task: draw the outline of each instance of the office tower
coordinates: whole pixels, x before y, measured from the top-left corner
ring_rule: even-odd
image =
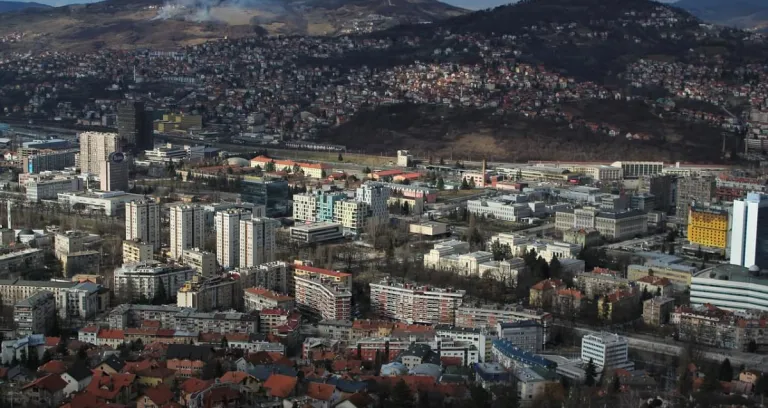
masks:
[[[141,200],[139,201],[133,201],[126,204],[126,240],[137,240],[145,243],[152,244],[154,251],[160,248],[160,211],[159,204],[151,200]]]
[[[119,141],[118,133],[84,132],[79,134],[80,144],[80,150],[79,161],[81,172],[100,175],[101,164],[108,160],[110,154],[122,151]]]
[[[266,218],[253,218],[246,220],[240,220],[240,267],[250,267],[257,266],[261,264],[274,261],[276,229],[280,226],[277,220]]]
[[[184,250],[202,247],[205,239],[204,218],[203,208],[198,205],[181,205],[170,208],[170,245],[171,257],[178,260],[182,257]]]
[[[367,204],[370,211],[370,217],[372,222],[380,223],[387,222],[389,217],[388,205],[388,201],[390,194],[390,189],[382,184],[380,183],[376,183],[368,182],[357,189],[355,200]]]
[[[129,187],[128,178],[129,180],[129,172],[128,163],[123,153],[119,152],[114,152],[109,155],[107,160],[101,163],[99,174],[101,190],[106,191],[128,191]]]
[[[733,210],[730,246],[730,263],[748,268],[756,265],[761,268],[768,268],[768,207],[768,195],[760,193],[749,193],[746,199],[733,201]]]
[[[240,248],[240,221],[245,220],[249,220],[252,216],[251,212],[239,209],[228,209],[228,210],[217,212],[215,216],[216,246],[217,261],[222,268],[233,268],[239,266]]]
[[[715,196],[716,185],[714,177],[687,177],[678,180],[678,185],[676,207],[676,215],[682,222],[687,223],[689,206],[694,202],[700,205],[706,205],[710,203]]]
[[[118,134],[124,146],[129,146],[133,149],[138,150],[145,150],[152,149],[154,144],[153,135],[153,125],[151,116],[151,112],[147,112],[143,102],[128,101],[119,104],[117,110]]]

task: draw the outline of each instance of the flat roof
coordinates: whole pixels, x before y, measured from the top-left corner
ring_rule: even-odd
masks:
[[[293,229],[299,229],[309,231],[320,230],[328,228],[337,227],[341,227],[341,224],[337,223],[327,222],[314,222],[316,223],[304,224],[297,224],[290,228]]]
[[[746,283],[754,283],[764,285],[768,284],[768,274],[762,273],[752,274],[748,268],[742,266],[729,264],[723,264],[707,269],[705,269],[693,275],[694,278],[705,279],[711,279],[727,281],[732,281]]]

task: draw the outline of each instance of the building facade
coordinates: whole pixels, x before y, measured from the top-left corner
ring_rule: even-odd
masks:
[[[351,318],[351,285],[352,281],[351,274],[344,273],[303,265],[294,265],[295,301],[299,309],[327,320],[347,320]]]
[[[228,209],[228,210],[217,212],[215,218],[216,242],[216,247],[217,261],[222,268],[234,268],[240,266],[240,250],[241,244],[240,240],[241,236],[240,232],[241,222],[251,219],[251,212],[241,209]]]
[[[239,266],[247,268],[275,261],[276,241],[276,234],[280,224],[279,221],[268,218],[252,218],[245,220],[241,220],[239,228],[240,237],[239,259]]]
[[[13,318],[18,335],[23,336],[34,334],[48,334],[48,332],[53,326],[54,320],[56,317],[56,307],[54,294],[49,291],[40,291],[14,305]]]
[[[199,274],[204,277],[209,277],[215,274],[217,270],[216,261],[216,254],[210,252],[197,249],[187,249],[182,252],[182,263],[191,267]]]
[[[582,361],[586,363],[592,361],[598,369],[611,368],[622,368],[626,369],[635,366],[628,360],[628,343],[626,338],[613,334],[605,332],[587,335],[582,338],[581,355]]]
[[[170,208],[170,249],[171,257],[177,260],[181,258],[185,250],[202,247],[205,239],[205,229],[203,208],[198,205],[179,205]]]
[[[81,172],[100,176],[101,167],[101,163],[107,161],[110,154],[114,152],[118,152],[122,151],[121,144],[117,133],[83,132],[79,134],[80,148],[79,161]]]
[[[158,203],[153,200],[138,200],[126,203],[126,240],[135,240],[146,243],[151,244],[154,250],[160,249],[160,208]]]
[[[167,297],[171,297],[188,281],[195,275],[195,270],[187,266],[176,266],[168,265],[155,261],[148,261],[134,264],[125,264],[114,271],[114,290],[118,297],[126,301],[131,300],[144,299],[151,300],[159,293],[161,284]]]
[[[456,309],[462,305],[466,291],[450,288],[440,288],[383,280],[378,283],[370,283],[371,296],[371,308],[379,316],[410,323],[451,324],[455,323]]]
[[[729,239],[729,212],[725,209],[714,207],[709,208],[702,206],[692,205],[689,210],[687,234],[689,242],[694,245],[724,249],[728,247]]]
[[[734,201],[730,248],[730,264],[751,268],[754,264],[761,268],[768,268],[768,195],[760,193],[749,193],[746,199]]]

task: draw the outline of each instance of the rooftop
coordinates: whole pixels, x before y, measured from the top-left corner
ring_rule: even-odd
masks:
[[[742,283],[748,283],[764,285],[768,285],[768,274],[751,274],[748,268],[737,265],[723,264],[711,268],[705,269],[693,275],[693,279],[709,279],[725,281],[732,281]]]

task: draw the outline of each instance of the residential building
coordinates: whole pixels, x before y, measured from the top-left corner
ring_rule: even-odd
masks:
[[[75,157],[78,152],[76,149],[69,149],[65,150],[54,150],[40,151],[22,158],[22,172],[33,174],[49,171],[63,170],[68,167],[75,167]]]
[[[746,199],[734,201],[730,247],[730,264],[751,268],[754,264],[761,268],[768,268],[768,217],[768,195],[760,193],[749,193]]]
[[[240,241],[241,233],[240,229],[242,221],[251,219],[251,212],[240,209],[228,209],[228,210],[217,212],[215,218],[216,242],[216,248],[217,260],[220,266],[226,269],[238,267],[240,262],[241,243]]]
[[[44,334],[34,334],[32,335],[23,336],[16,339],[6,340],[2,340],[2,355],[1,362],[5,365],[10,365],[14,359],[17,361],[22,361],[24,355],[29,356],[35,352],[40,360],[43,357],[46,341]]]
[[[521,306],[497,305],[492,304],[470,305],[464,305],[457,307],[456,314],[456,326],[461,327],[494,330],[498,323],[523,321],[528,320],[533,320],[542,325],[545,342],[549,337],[549,329],[553,323],[553,317],[551,314],[539,309],[526,309]]]
[[[547,369],[554,369],[557,364],[543,357],[519,348],[515,344],[508,340],[502,339],[497,339],[492,341],[492,353],[494,360],[503,366],[508,369],[519,367],[539,367]]]
[[[376,284],[370,283],[371,297],[371,309],[380,316],[410,323],[453,324],[455,320],[456,310],[462,304],[466,291],[449,288],[442,288],[397,282],[386,279]]]
[[[592,361],[599,370],[606,368],[618,369],[619,368],[630,369],[635,366],[628,358],[628,343],[626,338],[615,334],[604,332],[589,334],[582,338],[581,355],[582,361],[586,363]]]
[[[100,176],[101,167],[101,163],[107,161],[111,153],[116,152],[122,152],[121,144],[117,133],[83,132],[79,134],[80,148],[79,160],[81,172]]]
[[[534,284],[529,290],[529,303],[535,307],[547,307],[553,305],[555,296],[558,290],[567,288],[566,287],[565,283],[558,279],[547,279]]]
[[[651,263],[647,265],[629,265],[627,274],[630,281],[636,281],[641,279],[646,276],[662,277],[668,279],[671,283],[676,291],[682,292],[690,287],[693,274],[698,271],[698,267],[689,265],[669,263]]]
[[[268,218],[251,218],[244,220],[241,219],[239,229],[239,262],[238,266],[247,268],[274,261],[276,247],[275,238],[277,230],[280,225],[279,221]]]
[[[261,287],[276,291],[280,293],[291,293],[294,291],[293,276],[290,265],[284,262],[278,261],[260,265],[257,267],[236,269],[233,273],[240,275],[243,287]]]
[[[597,295],[603,295],[614,291],[621,288],[628,288],[630,285],[630,280],[620,277],[618,272],[609,270],[604,268],[595,268],[590,272],[583,272],[575,276],[574,282],[575,286],[585,294],[589,298],[593,298]]]
[[[367,182],[356,190],[355,201],[366,203],[370,213],[370,222],[379,223],[384,223],[389,221],[389,212],[387,203],[391,193],[390,188],[383,184],[372,182]]]
[[[53,293],[57,296],[63,290],[77,285],[73,282],[45,281],[28,281],[17,278],[9,280],[0,280],[0,300],[3,306],[11,308],[17,303],[28,298],[34,294],[41,291],[49,291]]]
[[[186,249],[182,251],[182,263],[191,267],[200,275],[204,277],[209,277],[215,274],[217,270],[216,261],[216,254],[196,248],[192,249]]]
[[[164,291],[166,296],[170,297],[195,275],[195,271],[190,267],[182,265],[169,265],[154,261],[148,261],[132,264],[125,264],[114,271],[114,292],[125,301],[139,299],[153,299],[160,291]]]
[[[634,281],[641,293],[648,293],[653,296],[658,296],[671,297],[674,291],[671,283],[669,279],[663,277],[653,276],[646,276]]]
[[[171,206],[170,213],[170,247],[171,257],[177,260],[181,258],[185,250],[203,247],[206,234],[203,209],[200,205],[185,205]]]
[[[677,180],[676,209],[676,216],[687,222],[686,216],[689,212],[689,206],[694,202],[698,205],[706,205],[712,202],[715,197],[716,187],[716,183],[713,177],[705,176],[707,177],[685,177]]]
[[[123,241],[123,263],[135,263],[149,261],[153,260],[153,245],[151,244],[133,240]]]
[[[345,231],[354,234],[359,234],[363,232],[368,224],[368,217],[370,213],[370,207],[365,202],[352,201],[348,200],[337,202],[334,206],[334,216],[333,221],[342,225]]]
[[[56,233],[54,241],[54,252],[57,259],[60,259],[62,255],[86,250],[92,248],[92,246],[101,241],[101,236],[89,234],[81,231],[66,231],[64,232]]]
[[[191,280],[187,281],[177,292],[177,307],[191,308],[201,312],[206,312],[214,310],[222,310],[239,309],[242,304],[242,300],[241,295],[242,291],[241,282],[237,279],[219,276],[206,278],[199,275],[194,275]]]
[[[441,338],[447,338],[457,342],[469,344],[475,348],[479,353],[480,357],[480,361],[490,361],[492,357],[491,351],[492,345],[492,337],[489,332],[479,329],[458,327],[451,325],[441,325],[435,325],[435,336]]]
[[[257,315],[232,311],[203,313],[188,309],[183,309],[174,316],[176,330],[182,330],[194,332],[209,333],[258,333],[259,319]]]
[[[100,271],[101,252],[89,249],[89,251],[84,251],[74,252],[67,254],[61,254],[60,259],[63,268],[62,272],[64,277],[71,277],[78,273],[83,274],[91,274],[98,275]]]
[[[268,289],[259,287],[254,287],[252,288],[246,288],[243,295],[244,309],[247,312],[260,311],[264,309],[281,309],[289,311],[294,309],[295,301],[293,297],[277,293]]]
[[[100,189],[103,191],[126,191],[130,188],[128,182],[129,176],[129,165],[123,152],[113,152],[108,155],[106,160],[101,162],[99,171]]]
[[[16,327],[16,331],[19,335],[24,336],[32,334],[47,334],[52,327],[56,317],[56,311],[55,298],[53,293],[48,291],[40,291],[14,305],[13,316],[13,320]]]
[[[149,305],[129,304],[123,303],[112,309],[109,313],[107,317],[109,328],[116,329],[125,329],[131,327],[138,327],[145,321],[154,321],[159,322],[162,328],[175,328],[175,316],[183,310],[175,305]]]
[[[38,248],[29,248],[27,249],[17,250],[0,255],[0,276],[9,276],[10,272],[14,272],[20,268],[37,268],[43,266],[44,256],[43,250]]]
[[[64,400],[64,389],[67,384],[58,374],[49,374],[39,378],[21,387],[21,392],[30,405],[38,407],[58,407]]]
[[[668,323],[670,314],[674,311],[675,308],[674,299],[669,297],[656,296],[643,302],[643,321],[646,325],[653,326],[660,326]]]
[[[553,311],[561,316],[568,318],[575,319],[579,314],[580,309],[582,305],[582,300],[586,298],[583,292],[577,289],[559,289],[556,293],[553,303]]]
[[[670,315],[670,324],[676,325],[678,337],[681,341],[688,341],[717,348],[744,350],[751,339],[761,340],[757,337],[745,336],[746,332],[742,327],[751,326],[746,321],[740,322],[735,313],[710,305],[700,305],[696,306],[679,306]]]
[[[688,220],[687,236],[689,241],[692,245],[723,249],[727,248],[729,241],[729,213],[727,209],[719,207],[706,207],[694,204],[690,206]]]
[[[698,272],[692,278],[690,292],[690,302],[691,306],[709,304],[719,308],[730,310],[757,310],[768,311],[768,275],[762,274],[758,266],[747,268],[737,265],[718,265]]]
[[[605,320],[625,320],[634,315],[636,310],[639,309],[639,303],[640,293],[635,287],[627,289],[617,289],[600,297],[597,301],[598,318]]]
[[[327,320],[348,320],[351,316],[351,285],[352,281],[351,274],[339,272],[298,264],[294,266],[295,300],[297,308]]]
[[[70,327],[74,327],[92,319],[99,313],[106,311],[110,304],[110,293],[100,285],[95,284],[91,282],[81,282],[69,287],[65,287],[54,293],[56,301],[56,308],[59,318]]]
[[[543,326],[534,320],[521,321],[504,323],[497,323],[496,328],[496,334],[498,338],[509,341],[517,347],[531,353],[537,353],[542,350],[545,342]]]
[[[155,201],[150,199],[142,200],[133,201],[126,204],[126,240],[136,240],[153,245],[154,250],[160,249],[160,211],[159,204]]]
[[[546,395],[554,392],[561,387],[558,375],[551,370],[536,366],[531,367],[519,366],[512,369],[512,374],[516,379],[515,383],[518,391],[520,404],[522,406],[529,406],[539,399]]]

